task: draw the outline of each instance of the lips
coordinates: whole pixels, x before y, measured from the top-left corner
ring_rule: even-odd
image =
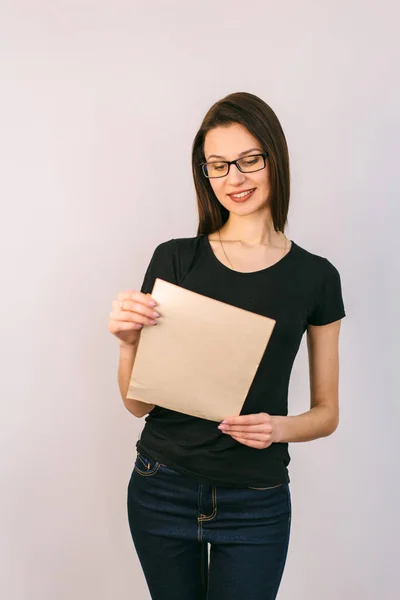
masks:
[[[250,188],[246,190],[240,190],[240,192],[235,192],[227,195],[231,197],[231,198],[236,196],[238,194],[243,194],[245,192],[252,192],[257,188]]]
[[[252,196],[252,194],[255,190],[257,188],[250,188],[246,190],[243,190],[233,193],[227,195],[235,202],[242,201]],[[246,192],[252,192],[250,193],[249,193],[244,196],[238,198],[236,195],[237,194],[241,194]]]

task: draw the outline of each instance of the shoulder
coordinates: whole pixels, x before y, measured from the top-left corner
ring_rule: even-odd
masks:
[[[157,254],[171,258],[179,265],[185,265],[188,261],[190,262],[192,258],[196,253],[203,236],[200,235],[195,237],[175,238],[162,243],[155,249]]]
[[[174,238],[170,239],[166,241],[162,242],[154,249],[157,254],[169,254],[176,253],[179,251],[190,252],[191,250],[195,250],[200,241],[202,236],[194,236],[196,237]]]
[[[296,254],[298,261],[300,261],[305,269],[309,270],[315,275],[322,278],[332,276],[340,276],[337,267],[328,258],[308,250],[296,244]]]
[[[158,273],[160,277],[176,283],[180,282],[183,275],[191,265],[202,236],[195,236],[197,237],[174,238],[164,241],[157,245],[154,251],[150,264],[150,269]]]
[[[204,236],[203,235],[199,235],[194,237],[190,237],[178,238],[174,239],[175,244],[177,249],[184,252],[188,252],[195,251],[199,244],[202,240]]]
[[[164,254],[169,255],[175,251],[175,239],[169,239],[171,240],[164,241],[160,243],[155,247],[154,251],[154,255],[159,256],[166,255]]]
[[[301,274],[303,281],[308,283],[308,289],[310,290],[309,303],[307,314],[307,323],[310,325],[325,325],[341,319],[346,315],[343,302],[340,273],[334,264],[327,258],[316,253],[311,252],[297,245],[297,270]]]

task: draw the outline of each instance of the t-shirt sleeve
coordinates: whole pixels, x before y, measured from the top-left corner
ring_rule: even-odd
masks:
[[[151,295],[156,278],[162,279],[176,285],[177,283],[177,265],[176,246],[175,239],[172,239],[157,246],[153,254],[146,271],[140,291],[145,294],[150,293]]]
[[[325,325],[341,319],[346,316],[343,300],[340,274],[334,265],[324,258],[322,277],[319,285],[317,288],[317,292],[313,308],[308,318],[307,323],[311,325]]]

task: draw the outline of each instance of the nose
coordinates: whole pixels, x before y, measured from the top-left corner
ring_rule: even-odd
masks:
[[[225,179],[230,183],[236,185],[240,184],[244,182],[246,178],[245,174],[241,172],[235,164],[231,164],[230,167],[229,172]]]

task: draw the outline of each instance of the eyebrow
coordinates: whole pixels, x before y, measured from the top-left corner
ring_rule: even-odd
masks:
[[[250,149],[239,153],[239,157],[240,157],[250,152],[254,151],[263,152],[259,149],[261,148],[252,148]],[[208,159],[216,157],[214,158],[224,159],[225,157],[219,155],[213,154],[212,154],[208,157],[207,161]]]

